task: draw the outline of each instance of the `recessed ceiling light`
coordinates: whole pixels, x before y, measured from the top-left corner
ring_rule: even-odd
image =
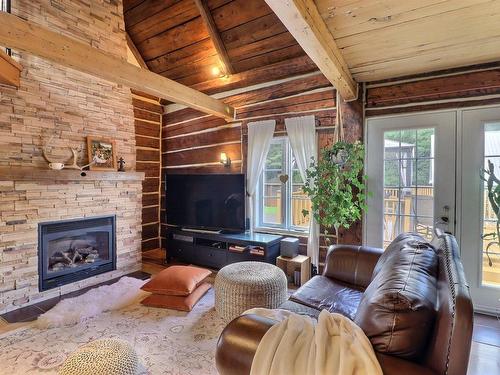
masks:
[[[220,68],[217,66],[213,66],[215,67],[212,67],[211,71],[214,76],[221,77],[219,76],[223,75]]]

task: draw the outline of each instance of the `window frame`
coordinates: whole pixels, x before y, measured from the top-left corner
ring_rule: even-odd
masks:
[[[3,12],[11,13],[11,0],[0,0],[0,11],[5,11]],[[12,53],[10,48],[5,48],[5,51],[10,57]]]
[[[257,190],[257,198],[254,204],[254,212],[256,212],[256,221],[255,230],[263,232],[291,233],[296,234],[303,234],[308,232],[308,227],[297,226],[292,224],[292,209],[293,187],[293,159],[294,161],[293,151],[288,136],[284,136],[273,137],[271,144],[278,144],[284,142],[283,165],[282,169],[289,177],[286,183],[281,185],[281,220],[282,224],[270,223],[264,222],[263,208],[264,190],[264,174],[266,170],[265,165],[260,175]]]

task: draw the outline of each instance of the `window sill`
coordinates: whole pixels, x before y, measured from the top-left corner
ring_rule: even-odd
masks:
[[[260,227],[259,228],[255,228],[254,232],[261,233],[270,234],[274,234],[286,236],[301,237],[307,237],[308,235],[308,231],[306,230],[303,231],[299,230],[287,230],[278,228]]]

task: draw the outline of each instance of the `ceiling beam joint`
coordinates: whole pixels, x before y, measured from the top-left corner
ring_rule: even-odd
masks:
[[[141,68],[149,70],[149,68],[143,58],[132,39],[131,38],[128,32],[125,32],[126,36],[127,45],[135,59]]]
[[[14,15],[0,11],[0,44],[34,55],[52,62],[118,84],[161,98],[169,100],[230,121],[234,121],[234,108],[210,96],[162,76],[129,63],[122,58],[93,47],[88,44],[52,31],[33,22],[24,20]]]
[[[228,53],[218,30],[214,19],[209,8],[206,0],[194,0],[197,7],[206,26],[209,33],[211,39],[214,45],[220,60],[223,70],[225,74],[234,74],[235,72],[229,57]]]
[[[314,62],[325,76],[335,87],[345,101],[357,100],[358,92],[358,85],[353,78],[345,61],[343,56],[334,39],[318,10],[314,0],[265,0],[266,2],[293,36],[306,53]]]

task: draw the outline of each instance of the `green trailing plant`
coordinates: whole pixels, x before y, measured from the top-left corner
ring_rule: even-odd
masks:
[[[340,141],[322,151],[318,162],[312,162],[306,173],[306,180],[303,190],[310,198],[312,203],[312,215],[324,229],[324,233],[328,236],[328,228],[334,228],[338,244],[338,234],[340,228],[348,229],[353,223],[362,218],[363,211],[367,209],[366,202],[366,176],[362,175],[364,164],[364,146],[359,142],[351,143]],[[308,210],[303,210],[303,214],[306,216],[311,214]]]
[[[496,246],[500,247],[500,180],[496,177],[495,173],[494,164],[488,159],[488,169],[482,169],[481,177],[486,183],[488,198],[492,209],[497,219],[496,224],[496,232],[485,233],[481,235],[481,239],[491,241],[487,244],[486,251],[486,255],[488,259],[489,266],[492,267],[492,261],[489,252],[490,248],[496,245]]]

